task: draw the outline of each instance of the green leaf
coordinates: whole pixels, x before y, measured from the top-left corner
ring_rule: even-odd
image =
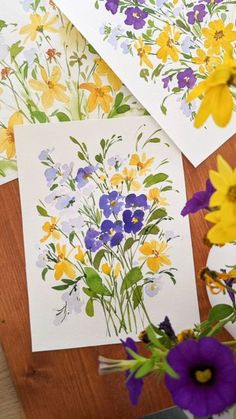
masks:
[[[101,154],[99,154],[95,156],[95,160],[99,163],[102,163],[103,162],[103,158]]]
[[[55,253],[56,249],[54,243],[50,243],[49,245],[54,253]]]
[[[42,274],[42,279],[45,281],[46,278],[45,278],[48,271],[48,269],[46,266],[43,270],[41,276]]]
[[[143,295],[142,286],[137,286],[133,291],[132,299],[133,301],[133,306],[134,310],[137,308],[142,301],[143,299]]]
[[[97,52],[91,44],[88,44],[88,49],[90,53],[98,55],[97,54]]]
[[[69,286],[74,285],[75,285],[75,281],[68,279],[62,279],[61,281]]]
[[[97,270],[98,270],[100,265],[101,261],[105,254],[105,250],[103,249],[102,249],[98,251],[95,256],[93,263],[94,268]]]
[[[58,285],[60,286],[56,286],[52,287],[52,289],[60,291],[66,290],[69,286],[67,285]]]
[[[130,249],[136,241],[137,240],[135,240],[131,237],[127,239],[124,245],[124,251],[126,251]]]
[[[49,217],[49,216],[46,209],[38,205],[37,208],[36,206],[38,212],[41,216],[48,217]]]
[[[86,306],[85,310],[87,315],[90,317],[93,317],[94,315],[94,307],[93,300],[90,298],[87,303]]]
[[[157,183],[159,183],[165,181],[167,178],[168,180],[168,175],[164,173],[159,173],[155,175],[152,175],[152,174],[145,178],[144,181],[145,187],[149,187]]]
[[[46,114],[44,112],[38,111],[33,111],[32,114],[33,117],[37,119],[38,122],[43,123],[47,122],[48,119]]]
[[[60,122],[69,121],[70,121],[70,120],[69,116],[62,112],[58,112],[56,115],[56,116]]]
[[[87,296],[91,297],[96,298],[97,296],[96,292],[93,291],[88,288],[84,287],[83,288],[82,287],[83,291]]]
[[[122,293],[127,289],[131,287],[135,284],[139,282],[143,277],[141,270],[137,267],[133,268],[126,274],[126,275],[123,280],[121,288],[121,293]]]
[[[225,319],[230,316],[233,312],[234,311],[232,306],[225,304],[218,304],[212,308],[208,316],[208,320],[213,323],[214,322]]]
[[[118,114],[122,114],[128,112],[130,110],[130,106],[126,104],[125,104],[121,106],[116,109],[116,113]]]
[[[114,107],[117,108],[121,105],[121,104],[123,100],[124,96],[125,95],[121,92],[117,94],[115,100]]]
[[[15,161],[5,160],[0,160],[0,176],[5,177],[6,177],[6,172],[11,171],[17,171],[17,166]]]
[[[25,49],[23,48],[25,47],[21,46],[21,41],[17,41],[17,42],[13,44],[10,48],[9,53],[10,51],[11,62],[13,62],[18,55]]]
[[[145,376],[151,372],[155,363],[155,359],[154,358],[150,358],[139,368],[135,374],[135,378],[141,378]]]
[[[69,240],[70,244],[72,244],[75,236],[75,232],[73,230],[69,235]]]
[[[107,296],[111,296],[111,294],[107,287],[106,286],[102,284],[102,280],[101,278],[96,271],[92,268],[86,268],[88,267],[85,268],[86,280],[87,284],[91,290],[98,294]]]
[[[7,28],[6,22],[4,20],[0,19],[0,30],[1,32],[3,28],[4,29],[6,26]]]
[[[80,160],[84,161],[85,159],[84,154],[83,153],[79,151],[77,154],[77,155],[80,159]]]
[[[77,145],[81,145],[80,144],[73,136],[71,136],[69,137],[72,142]]]
[[[156,210],[155,210],[151,216],[150,217],[148,221],[148,222],[152,222],[151,221],[166,217],[167,215],[167,213],[165,209],[161,208],[160,208]]]
[[[160,143],[161,139],[159,138],[153,138],[148,141],[150,143]]]
[[[149,224],[151,225],[146,225],[140,232],[139,234],[142,235],[147,235],[151,234],[156,235],[159,233],[160,229],[154,224]]]

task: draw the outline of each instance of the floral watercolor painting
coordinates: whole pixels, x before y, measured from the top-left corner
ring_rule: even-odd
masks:
[[[58,6],[81,31],[94,46],[115,72],[195,166],[201,162],[220,145],[235,133],[236,114],[233,110],[233,100],[229,99],[233,113],[230,124],[223,130],[215,125],[211,118],[205,123],[194,126],[196,114],[200,105],[201,98],[190,99],[190,91],[200,83],[205,81],[213,73],[217,66],[222,65],[227,57],[236,54],[236,37],[235,20],[236,0],[199,0],[194,2],[189,0],[90,0],[79,2],[71,0],[55,0]],[[90,15],[91,25],[84,26],[83,20],[86,15]],[[235,87],[232,85],[231,94],[235,97]]]
[[[28,283],[30,299],[33,348],[59,347],[59,338],[63,335],[63,345],[82,346],[116,342],[128,334],[134,335],[150,322],[155,322],[159,310],[164,310],[169,298],[175,299],[174,311],[177,323],[186,321],[179,308],[185,301],[195,320],[198,315],[190,234],[187,220],[183,219],[178,211],[185,199],[184,180],[181,155],[150,117],[133,117],[119,120],[88,121],[60,124],[41,124],[36,133],[32,126],[18,127],[16,135],[24,230]],[[30,178],[34,170],[37,179],[36,186],[25,180]],[[185,261],[177,255],[183,253],[188,256]],[[44,310],[43,318],[38,315],[38,310]],[[49,330],[52,338],[44,333]],[[86,328],[92,333],[89,337]]]
[[[66,121],[89,118],[111,118],[126,114],[144,114],[144,111],[123,85],[119,78],[112,72],[108,66],[98,55],[94,49],[80,34],[57,9],[53,1],[49,0],[2,0],[0,27],[0,184],[17,177],[17,168],[13,127],[18,124],[41,123],[53,121]]]

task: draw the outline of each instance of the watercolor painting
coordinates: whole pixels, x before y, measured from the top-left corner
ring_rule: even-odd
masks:
[[[72,0],[55,0],[58,6],[91,43],[135,96],[155,119],[192,163],[196,166],[200,163],[235,133],[236,115],[234,111],[229,125],[223,129],[216,126],[211,118],[200,128],[195,128],[194,123],[195,116],[200,104],[200,99],[188,100],[189,93],[193,88],[208,77],[218,65],[222,64],[226,56],[235,53],[236,43],[235,16],[236,0],[204,0],[196,2],[181,0],[89,0],[80,2]],[[91,16],[89,24],[84,22],[87,15]],[[236,89],[232,87],[232,95]]]
[[[176,297],[176,308],[188,298],[187,307],[191,301],[193,305],[193,316],[197,316],[197,300],[195,288],[191,242],[188,221],[182,218],[178,210],[185,199],[184,180],[181,155],[150,117],[134,117],[120,120],[85,121],[70,123],[41,125],[35,134],[31,126],[16,128],[16,136],[25,242],[28,284],[30,296],[32,335],[45,334],[45,326],[36,327],[35,322],[42,322],[37,313],[38,297],[43,289],[40,299],[44,307],[46,327],[53,331],[53,335],[63,336],[64,346],[72,341],[74,336],[66,338],[64,334],[80,326],[80,341],[75,341],[74,346],[118,342],[120,337],[130,334],[135,335],[150,322],[156,323],[158,309],[164,309],[169,296]],[[33,170],[37,178],[36,185],[31,185],[28,180]],[[176,255],[182,251],[190,256],[184,261]],[[97,336],[87,336],[84,327],[96,332]],[[181,295],[185,281],[190,292]],[[179,312],[176,322],[186,320]],[[52,342],[53,347],[57,347],[58,343]],[[37,136],[32,143],[32,135]]]
[[[112,118],[127,114],[144,114],[144,110],[130,94],[119,79],[99,56],[94,49],[59,11],[52,0],[14,0],[10,2],[2,0],[2,5],[0,25],[0,168],[0,184],[17,177],[17,167],[14,136],[14,126],[19,124],[42,123],[53,121],[66,121],[89,118]]]

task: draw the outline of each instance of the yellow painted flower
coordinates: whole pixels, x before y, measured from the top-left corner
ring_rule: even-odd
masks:
[[[8,122],[8,124],[6,128],[0,128],[0,152],[6,151],[6,155],[8,159],[13,159],[16,153],[14,135],[14,126],[23,124],[23,117],[21,113],[19,112],[15,112],[10,118]]]
[[[105,263],[101,266],[102,272],[106,275],[110,275],[110,274],[112,270],[111,266],[107,263]]]
[[[58,66],[54,66],[52,71],[51,76],[48,75],[44,67],[40,66],[40,70],[43,81],[33,80],[29,81],[30,86],[35,90],[42,92],[41,100],[43,105],[45,109],[47,109],[53,106],[55,100],[59,101],[63,103],[67,103],[70,101],[69,97],[65,94],[66,90],[66,86],[59,83],[61,76],[61,71]]]
[[[57,258],[57,263],[56,263],[54,268],[55,272],[54,271],[54,276],[56,280],[60,280],[60,279],[64,273],[68,278],[73,279],[76,277],[76,272],[74,267],[71,262],[67,261],[67,257],[69,257],[69,253],[67,256],[66,245],[62,245],[62,247],[58,242],[56,246]]]
[[[120,262],[117,262],[117,263],[114,269],[114,276],[116,280],[119,276],[121,271],[121,266]]]
[[[54,33],[59,31],[53,26],[57,21],[59,17],[56,15],[51,18],[49,17],[49,13],[45,13],[42,17],[38,14],[34,14],[30,15],[30,24],[26,25],[21,28],[20,33],[22,35],[26,35],[25,41],[23,42],[27,42],[30,38],[31,41],[35,41],[37,37],[38,34],[44,32],[49,32]]]
[[[77,249],[77,254],[75,256],[75,260],[76,258],[79,262],[84,263],[85,263],[85,256],[86,252],[84,252],[82,248],[80,247],[82,246],[78,246]]]
[[[157,204],[164,206],[168,205],[167,199],[163,197],[162,198],[161,193],[159,188],[153,188],[151,189],[150,189],[147,196],[149,200],[155,202]]]
[[[120,90],[122,86],[122,82],[121,81],[118,77],[111,69],[102,58],[99,58],[95,60],[97,66],[96,71],[96,72],[98,75],[99,76],[106,76],[110,84],[113,88],[116,91]]]
[[[227,52],[232,52],[232,47],[231,43],[236,41],[236,33],[233,23],[229,23],[225,26],[224,22],[220,19],[214,20],[209,23],[208,28],[203,28],[202,33],[205,39],[204,44],[206,48],[210,49],[211,53],[220,54],[222,49]]]
[[[132,191],[136,191],[140,190],[141,186],[141,185],[136,179],[137,175],[137,171],[134,169],[130,169],[126,168],[121,172],[123,173],[118,173],[113,175],[110,181],[112,186],[118,186],[124,182],[127,184],[128,188],[132,190]]]
[[[221,58],[210,54],[205,52],[203,49],[198,48],[196,51],[196,57],[193,57],[192,62],[195,64],[199,65],[199,69],[200,73],[210,73],[215,70],[216,67],[220,64],[221,64]]]
[[[167,245],[168,246],[166,242],[159,242],[155,240],[152,240],[152,241],[144,243],[139,249],[142,254],[145,255],[146,262],[149,269],[154,272],[158,272],[161,266],[166,265],[171,265],[171,261],[168,256],[164,253],[167,249]]]
[[[137,154],[133,154],[130,159],[129,164],[129,165],[134,166],[137,168],[139,175],[145,175],[149,170],[150,172],[150,167],[153,163],[155,159],[153,158],[147,158],[146,154],[144,152],[141,157]]]
[[[176,45],[177,45],[178,42],[181,35],[180,34],[175,28],[173,28],[168,24],[167,24],[156,40],[157,45],[161,47],[160,48],[157,52],[156,54],[158,58],[160,58],[165,64],[169,56],[174,62],[178,61],[179,57],[179,51]]]
[[[51,218],[50,222],[47,222],[43,225],[42,230],[47,233],[46,234],[40,241],[41,243],[44,242],[50,238],[56,240],[60,239],[61,235],[59,231],[57,231],[56,227],[59,219],[55,217],[51,217]]]
[[[225,127],[230,121],[232,114],[234,105],[233,96],[229,87],[232,85],[236,86],[236,60],[228,56],[226,56],[223,63],[217,66],[215,70],[211,73],[207,79],[201,82],[191,90],[187,99],[188,103],[198,97],[203,96],[202,102],[195,118],[194,124],[196,128],[201,127],[206,121],[211,114],[216,124],[221,127]]]
[[[208,240],[213,244],[221,245],[235,241],[236,241],[236,213],[231,205],[230,211],[225,207],[221,210],[210,212],[205,216],[206,220],[207,220],[215,225],[208,231],[207,236]]]
[[[148,54],[150,54],[152,50],[152,47],[149,45],[145,45],[143,40],[141,36],[139,39],[134,45],[137,51],[137,53],[140,58],[140,66],[142,66],[144,62],[149,68],[153,68],[153,65],[151,61],[148,56]]]
[[[102,87],[102,83],[100,78],[95,73],[94,75],[94,82],[96,83],[82,83],[80,86],[81,89],[85,89],[89,91],[90,93],[88,100],[88,111],[90,112],[94,111],[97,106],[100,105],[104,112],[107,113],[110,111],[113,99],[110,93],[111,91],[111,87],[107,85]]]

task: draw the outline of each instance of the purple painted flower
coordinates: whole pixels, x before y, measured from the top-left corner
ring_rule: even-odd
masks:
[[[105,217],[108,218],[112,214],[117,214],[120,212],[124,205],[123,201],[123,197],[116,191],[113,191],[108,194],[105,194],[100,197],[99,204],[100,209],[102,209]]]
[[[77,175],[75,179],[77,183],[77,186],[80,188],[84,187],[89,181],[89,180],[91,176],[95,171],[95,167],[93,166],[87,166],[83,168],[78,169]]]
[[[71,195],[61,195],[63,196],[56,197],[55,202],[55,208],[59,209],[57,210],[61,210],[67,208],[68,208],[74,204],[75,200],[75,198],[70,196]]]
[[[46,178],[47,182],[47,184],[49,187],[52,186],[52,185],[58,174],[59,166],[59,164],[58,164],[53,167],[51,167],[45,170],[44,174]]]
[[[191,54],[191,47],[194,46],[194,43],[191,37],[192,36],[186,36],[181,43],[181,47],[183,52],[186,54]]]
[[[98,249],[102,247],[104,243],[103,244],[101,232],[94,229],[89,229],[86,234],[84,239],[85,245],[87,249],[93,251],[91,252],[96,252]]]
[[[201,0],[204,1],[208,4],[218,4],[224,1],[222,0]]]
[[[163,78],[162,77],[163,87],[164,88],[169,88],[169,84],[171,80],[172,79],[168,76]]]
[[[110,241],[111,248],[120,244],[123,238],[123,229],[122,222],[120,221],[113,222],[109,220],[104,220],[101,226],[101,230],[102,234],[101,233],[101,238],[104,243],[109,243]]]
[[[230,290],[234,288],[233,287],[236,283],[236,278],[229,278],[231,279],[227,279],[225,282],[228,288],[227,287],[227,292],[230,298],[233,303],[234,305],[236,300],[235,292],[234,292]]]
[[[162,287],[162,276],[160,275],[155,278],[150,278],[149,281],[150,281],[149,283],[145,285],[145,292],[149,297],[153,297],[157,295],[161,289]]]
[[[193,24],[196,22],[203,22],[203,20],[208,11],[205,10],[205,6],[204,4],[200,4],[195,6],[194,5],[193,11],[191,11],[187,13],[188,21],[189,24]]]
[[[192,69],[190,68],[188,68],[183,71],[182,71],[177,74],[178,86],[181,88],[187,87],[192,89],[195,84],[197,79],[196,78]]]
[[[113,15],[117,13],[118,8],[119,4],[119,0],[107,0],[105,5],[106,9],[112,13]]]
[[[142,391],[143,385],[144,383],[142,378],[136,378],[134,377],[134,373],[129,372],[131,371],[126,371],[126,386],[129,392],[129,394],[130,400],[133,405],[137,405],[140,396]],[[128,360],[132,360],[133,358],[126,349],[130,349],[136,353],[138,353],[136,345],[132,338],[127,337],[126,341],[121,340],[122,344],[126,351]]]
[[[176,335],[170,322],[169,318],[167,316],[163,319],[165,320],[159,324],[159,329],[163,331],[168,336],[170,340],[176,342]]]
[[[166,374],[166,384],[176,405],[183,409],[189,411],[194,415],[198,417],[207,417],[216,414],[220,414],[227,408],[236,403],[236,365],[233,353],[230,349],[213,338],[209,337],[204,337],[198,340],[186,340],[171,349],[167,357],[167,361],[174,371],[178,374],[179,378],[174,378]]]
[[[126,16],[125,24],[130,25],[134,27],[134,29],[140,29],[144,27],[146,22],[145,23],[145,19],[148,17],[148,13],[144,11],[137,7],[130,7],[126,9],[125,13],[127,17]]]
[[[127,196],[125,200],[125,207],[128,208],[134,208],[141,207],[145,209],[148,209],[147,198],[145,194],[137,195],[133,193]]]
[[[194,194],[192,198],[189,200],[187,202],[181,213],[182,216],[185,216],[191,213],[194,213],[202,209],[207,209],[209,206],[209,201],[212,195],[215,191],[215,190],[209,179],[208,179],[206,183],[206,190],[204,191],[200,191]]]
[[[141,210],[136,210],[133,212],[130,210],[125,210],[123,214],[124,228],[125,232],[129,233],[134,232],[132,233],[137,233],[142,228],[143,224],[144,212]]]
[[[47,150],[42,150],[39,155],[38,157],[40,161],[42,161],[47,160],[50,153],[51,152],[50,149],[45,149]]]

